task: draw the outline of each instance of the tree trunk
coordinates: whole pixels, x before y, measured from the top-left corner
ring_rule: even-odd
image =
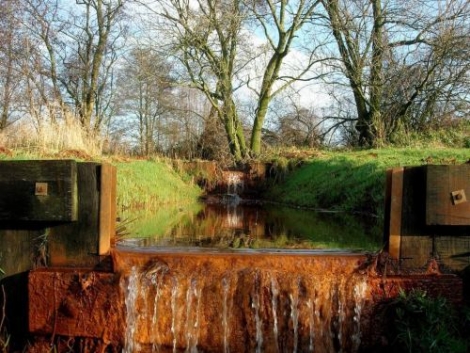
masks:
[[[245,139],[244,135],[243,128],[238,118],[235,105],[232,99],[227,99],[223,107],[223,121],[226,133],[230,151],[236,163],[243,160],[247,155]]]

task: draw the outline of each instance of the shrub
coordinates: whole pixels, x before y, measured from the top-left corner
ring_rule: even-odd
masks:
[[[463,332],[464,324],[469,318],[468,314],[460,316],[445,298],[441,297],[433,298],[429,297],[426,292],[415,290],[409,293],[401,292],[395,301],[390,304],[392,324],[392,328],[390,340],[394,352],[430,353],[434,352],[445,353],[452,353],[467,352],[468,343]]]

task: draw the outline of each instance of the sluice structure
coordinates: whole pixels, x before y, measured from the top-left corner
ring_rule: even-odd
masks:
[[[461,248],[443,251],[441,259],[435,244],[439,236],[465,231],[465,226],[449,224],[426,224],[434,212],[440,213],[444,206],[437,208],[432,200],[443,201],[430,185],[437,182],[432,170],[395,170],[390,172],[387,190],[387,237],[390,241],[390,249],[372,254],[333,251],[246,249],[229,250],[190,248],[131,248],[112,246],[114,236],[116,172],[112,166],[68,161],[46,162],[31,162],[37,175],[19,178],[23,206],[15,206],[25,214],[16,220],[7,210],[15,194],[11,190],[0,202],[2,267],[5,271],[2,281],[5,312],[2,321],[11,332],[14,345],[26,344],[28,352],[48,352],[53,348],[57,352],[303,352],[378,352],[388,344],[383,306],[404,291],[422,289],[432,296],[444,296],[457,306],[463,302],[463,281],[455,272],[465,267],[465,262],[451,262],[456,252],[469,251]],[[16,174],[25,175],[26,164],[0,163],[0,188],[14,190]],[[459,216],[466,213],[453,207],[466,207],[465,201],[452,195],[470,194],[470,186],[446,181],[444,189],[450,185],[448,200],[452,204],[444,209]],[[434,246],[412,254],[407,247],[409,235],[415,244],[416,237],[430,238],[425,232],[433,230]],[[53,211],[48,202],[53,197],[65,198],[59,211]],[[41,240],[47,233],[48,251],[44,251]],[[52,174],[44,172],[57,167],[61,172]],[[57,220],[56,213],[60,211],[66,215]],[[40,208],[43,219],[35,216]],[[454,219],[438,217],[439,222]],[[16,173],[6,172],[5,168],[12,168]]]

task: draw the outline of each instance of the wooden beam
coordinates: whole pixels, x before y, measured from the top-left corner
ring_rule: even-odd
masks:
[[[48,160],[44,161],[0,161],[0,222],[7,222],[14,223],[18,226],[21,222],[70,222],[78,220],[77,166],[75,161],[69,160]]]

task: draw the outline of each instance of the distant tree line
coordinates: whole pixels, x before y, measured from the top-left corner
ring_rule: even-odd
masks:
[[[254,1],[249,0],[3,0],[0,6],[0,131],[5,131],[16,124],[31,124],[38,130],[72,115],[85,131],[105,137],[109,149],[144,155],[161,153],[176,157],[242,160],[259,156],[268,148],[274,146],[300,146],[313,147],[332,143],[368,147],[386,145],[405,133],[420,132],[467,120],[469,115],[470,75],[470,3],[466,0],[341,0]]]

